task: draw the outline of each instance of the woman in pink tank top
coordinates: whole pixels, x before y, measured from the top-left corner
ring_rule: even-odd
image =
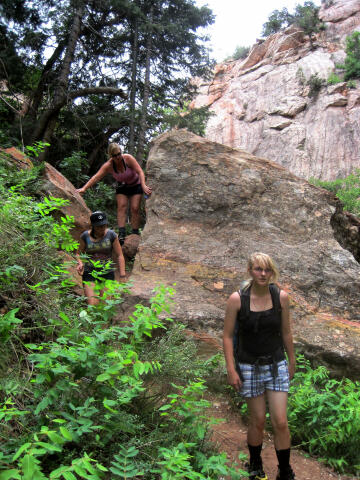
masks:
[[[117,210],[117,218],[119,230],[119,239],[121,244],[124,244],[125,234],[125,226],[128,203],[130,203],[132,234],[139,234],[140,218],[140,206],[142,194],[151,195],[151,188],[146,185],[144,172],[134,157],[129,154],[123,154],[120,147],[117,143],[111,143],[108,148],[108,160],[98,171],[83,187],[77,190],[78,193],[82,194],[102,179],[105,175],[110,174],[118,182],[116,190]]]

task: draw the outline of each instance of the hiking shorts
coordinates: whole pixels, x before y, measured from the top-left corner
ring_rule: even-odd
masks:
[[[118,183],[118,185],[116,189],[116,194],[121,194],[130,197],[137,194],[142,194],[143,190],[140,183],[138,184],[133,185],[129,185]]]
[[[83,274],[82,278],[83,282],[101,282],[107,280],[114,280],[115,276],[114,275],[114,271],[109,271],[100,275],[99,278],[94,278],[91,273],[91,271],[85,271]]]
[[[282,360],[277,363],[277,371],[274,376],[274,364],[257,365],[242,363],[238,363],[238,369],[241,373],[242,386],[239,393],[244,397],[251,398],[259,396],[265,393],[265,390],[288,392],[290,382],[287,360]]]

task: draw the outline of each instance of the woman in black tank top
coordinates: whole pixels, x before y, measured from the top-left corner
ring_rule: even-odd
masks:
[[[115,271],[120,277],[115,280],[125,281],[125,262],[121,247],[117,235],[113,230],[109,229],[106,216],[102,211],[97,211],[92,213],[90,217],[91,229],[83,232],[80,237],[79,248],[77,255],[78,260],[77,271],[83,278],[84,292],[89,305],[95,305],[99,303],[99,299],[95,291],[95,282],[101,283],[106,281],[115,279]],[[103,265],[101,271],[93,265]],[[105,287],[98,292],[102,297]],[[81,254],[86,254],[88,258],[81,258]]]
[[[290,464],[290,436],[287,419],[287,401],[289,382],[295,371],[295,358],[290,324],[289,301],[287,293],[270,284],[277,281],[278,272],[272,258],[260,252],[252,254],[248,263],[248,272],[251,278],[241,293],[235,291],[228,299],[225,316],[223,342],[229,384],[245,398],[249,413],[249,422],[247,438],[250,455],[248,466],[250,480],[268,480],[262,465],[261,453],[266,413],[266,399],[269,406],[270,416],[274,433],[274,442],[279,464],[277,480],[293,480],[295,476]],[[236,359],[234,359],[234,345],[236,345]],[[284,349],[288,357],[288,364],[285,358]]]

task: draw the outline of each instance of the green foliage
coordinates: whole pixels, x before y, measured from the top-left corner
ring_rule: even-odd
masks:
[[[237,46],[233,54],[230,58],[234,60],[244,59],[247,58],[248,55],[250,50],[250,47],[241,46]]]
[[[200,136],[204,136],[207,123],[210,117],[215,114],[209,110],[210,106],[205,106],[198,108],[189,109],[189,102],[187,102],[185,106],[176,108],[175,109],[169,108],[164,109],[161,114],[162,118],[161,127],[161,132],[165,131],[172,128],[184,128]]]
[[[346,49],[345,70],[344,79],[347,80],[353,79],[360,78],[360,32],[356,31],[346,38]]]
[[[314,370],[310,367],[310,362],[299,356],[297,362],[297,370],[290,391],[288,417],[293,440],[314,455],[325,458],[327,462],[341,472],[349,471],[355,474],[360,474],[360,454],[357,440],[360,434],[360,383],[347,379],[337,380],[329,378],[329,373],[325,367],[319,367]]]
[[[265,37],[277,32],[289,26],[292,22],[293,17],[288,12],[287,8],[283,8],[282,10],[274,10],[270,15],[267,22],[263,26],[262,36]]]
[[[37,158],[39,157],[40,153],[44,151],[46,147],[50,146],[50,144],[45,142],[39,141],[35,141],[33,145],[29,146],[26,146],[25,149],[26,154],[30,157]]]
[[[310,87],[309,91],[308,96],[310,98],[316,99],[321,89],[324,85],[326,81],[319,77],[317,73],[312,75],[306,84]]]
[[[350,212],[354,213],[355,215],[360,216],[360,169],[356,169],[354,173],[343,179],[337,179],[333,181],[324,181],[313,178],[309,179],[310,183],[319,186],[328,190],[332,192],[340,199],[343,204],[345,209]]]
[[[157,287],[148,305],[136,305],[132,314],[123,323],[118,323],[119,307],[128,291],[127,286],[111,281],[96,286],[96,295],[102,294],[101,303],[92,307],[69,292],[69,280],[66,267],[60,260],[53,245],[44,241],[56,233],[53,227],[58,224],[50,215],[63,206],[63,200],[50,197],[39,202],[20,193],[19,188],[4,186],[5,176],[0,176],[0,191],[2,196],[0,229],[3,241],[0,251],[0,297],[5,299],[7,309],[0,316],[0,340],[2,347],[0,386],[0,479],[100,479],[109,474],[114,478],[136,478],[153,479],[158,473],[163,478],[217,478],[221,475],[240,479],[240,473],[229,464],[225,456],[214,452],[209,441],[204,380],[197,377],[207,369],[197,361],[193,342],[188,346],[183,330],[178,327],[170,328],[170,300],[174,293],[172,288]],[[168,384],[171,373],[177,381],[176,385]],[[170,358],[176,352],[177,365]],[[180,372],[186,364],[186,373]]]
[[[80,185],[85,184],[89,177],[82,172],[87,168],[88,164],[87,160],[87,156],[86,152],[78,151],[80,152],[73,152],[71,156],[63,159],[58,166],[58,170],[72,183],[75,185]]]
[[[309,36],[310,43],[312,44],[313,35],[319,32],[325,28],[325,24],[320,20],[318,15],[320,8],[311,1],[305,1],[303,5],[297,4],[294,13],[291,15],[285,7],[281,11],[277,10],[274,10],[269,17],[268,21],[263,26],[263,30],[262,35],[265,36],[278,32],[291,25],[295,25],[301,28],[305,34]]]
[[[342,82],[342,80],[339,76],[332,72],[329,76],[327,80],[327,83],[330,85],[334,85],[338,83]]]
[[[114,187],[109,185],[102,181],[103,182],[98,182],[95,186],[87,190],[84,195],[84,199],[87,205],[91,211],[98,211],[98,210],[106,212],[109,224],[109,225],[114,227],[117,226],[116,210],[116,206],[115,191]],[[81,183],[76,182],[76,185],[81,185]]]
[[[354,89],[358,86],[357,85],[355,80],[351,80],[347,81],[347,87],[353,89]]]

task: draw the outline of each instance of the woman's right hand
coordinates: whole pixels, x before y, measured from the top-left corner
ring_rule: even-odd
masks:
[[[85,192],[86,190],[83,186],[82,188],[76,189],[76,192],[80,194],[81,195],[83,195]]]
[[[232,371],[228,371],[227,376],[229,385],[231,385],[237,392],[240,391],[241,385],[242,387],[242,382],[236,370],[230,370]]]

